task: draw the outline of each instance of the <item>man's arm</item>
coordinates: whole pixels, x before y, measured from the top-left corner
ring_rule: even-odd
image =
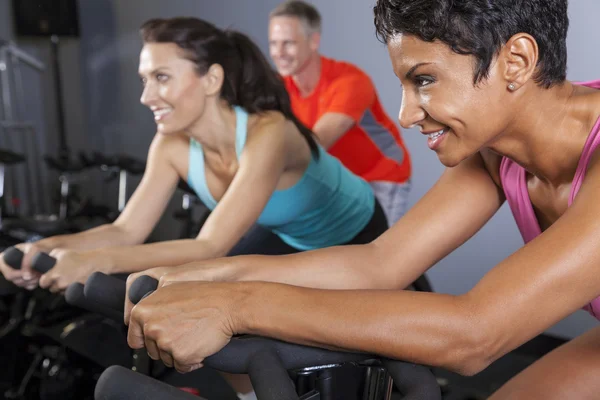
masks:
[[[326,149],[330,147],[350,129],[355,125],[355,121],[352,118],[345,114],[337,112],[328,112],[319,118],[319,119],[312,129],[318,139],[320,144]]]
[[[313,127],[313,131],[316,135],[324,148],[329,148],[351,128],[360,121],[365,113],[371,106],[375,98],[375,89],[369,77],[363,73],[355,72],[336,79],[325,91],[322,95],[324,97],[319,101],[324,101],[326,105],[325,111]]]

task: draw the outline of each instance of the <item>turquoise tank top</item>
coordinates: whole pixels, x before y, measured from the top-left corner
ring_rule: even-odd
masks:
[[[362,230],[370,220],[374,212],[375,197],[368,183],[345,168],[339,160],[330,155],[319,146],[319,159],[312,158],[302,177],[291,188],[274,191],[258,219],[257,223],[273,232],[289,245],[300,250],[308,250],[343,244],[348,242]],[[205,205],[212,210],[216,207],[217,203],[208,189],[206,181],[203,150],[201,144],[194,139],[190,139],[188,183]],[[247,134],[248,113],[240,107],[234,107],[236,115],[236,152],[239,158],[245,145]]]

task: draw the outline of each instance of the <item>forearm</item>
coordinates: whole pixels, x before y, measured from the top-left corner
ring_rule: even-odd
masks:
[[[151,268],[157,267],[174,266],[215,257],[220,255],[218,250],[211,246],[210,243],[202,240],[187,239],[185,240],[177,240],[133,246],[108,248],[100,249],[94,251],[94,257],[103,258],[106,260],[106,272],[113,273],[129,273],[141,271]]]
[[[403,270],[401,266],[389,266],[381,257],[376,244],[372,243],[367,245],[352,245],[340,246],[283,256],[242,256],[229,258],[225,261],[227,274],[226,280],[241,281],[262,281],[282,283],[306,287],[328,289],[390,289],[405,288],[417,278],[409,273],[405,274],[399,273]]]
[[[131,238],[125,230],[113,224],[106,224],[79,233],[53,236],[36,242],[41,248],[45,248],[51,250],[55,248],[60,248],[81,251],[85,251],[108,247],[131,245],[136,244]]]
[[[234,325],[239,328],[235,333],[246,333],[275,338],[286,341],[314,346],[366,352],[431,366],[438,366],[462,373],[471,374],[486,367],[485,355],[481,352],[481,342],[478,338],[483,328],[475,326],[469,304],[464,298],[442,294],[406,291],[373,291],[319,290],[267,283],[252,282],[244,284],[248,291],[245,301],[234,312]]]

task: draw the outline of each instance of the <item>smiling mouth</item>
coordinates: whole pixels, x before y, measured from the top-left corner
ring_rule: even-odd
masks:
[[[435,140],[444,134],[448,132],[449,128],[445,128],[441,130],[433,133],[427,134],[429,140]]]
[[[170,108],[165,108],[167,109],[163,109],[157,110],[153,112],[155,121],[157,121],[157,122],[161,120],[173,110]]]

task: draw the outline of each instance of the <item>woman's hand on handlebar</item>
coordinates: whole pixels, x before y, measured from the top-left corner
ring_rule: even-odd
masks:
[[[128,345],[136,350],[145,347],[150,357],[155,360],[162,360],[166,366],[173,367],[182,374],[202,367],[205,358],[217,352],[227,344],[233,335],[239,333],[238,328],[239,320],[236,316],[249,293],[247,289],[248,283],[173,282],[165,284],[135,306],[130,313],[128,336]]]
[[[5,263],[3,258],[4,252],[0,256],[0,271],[6,280],[10,281],[16,285],[31,290],[35,289],[38,285],[41,274],[31,268],[31,263],[34,256],[40,252],[47,252],[51,250],[36,243],[22,243],[15,246],[18,249],[24,253],[21,263],[20,269],[15,269]]]
[[[40,277],[39,282],[40,287],[49,289],[52,293],[62,292],[72,283],[78,282],[84,284],[89,276],[96,271],[102,271],[103,266],[101,257],[95,255],[91,252],[82,252],[64,249],[54,249],[48,254],[57,260],[55,266],[49,271]]]

